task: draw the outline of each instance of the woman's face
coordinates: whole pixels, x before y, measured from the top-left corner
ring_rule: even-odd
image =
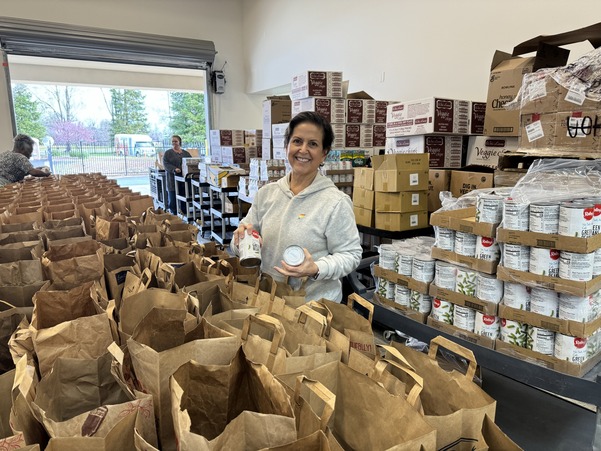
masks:
[[[312,174],[317,172],[320,166],[324,161],[326,157],[323,147],[323,130],[315,124],[308,122],[302,122],[295,127],[291,132],[287,150],[287,157],[292,169],[293,174],[303,176]]]
[[[29,159],[31,158],[33,151],[33,146],[28,144],[24,144],[23,148],[21,152],[21,153]]]
[[[180,146],[180,143],[178,139],[173,137],[171,141],[173,149],[178,150],[179,150]]]

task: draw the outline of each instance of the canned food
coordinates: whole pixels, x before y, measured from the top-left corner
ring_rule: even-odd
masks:
[[[506,199],[503,203],[503,228],[510,230],[528,231],[529,227],[529,204],[516,201],[512,199]]]
[[[503,196],[492,194],[478,194],[476,202],[476,221],[480,222],[497,224],[501,222],[503,211]]]
[[[455,305],[453,313],[453,325],[461,329],[466,330],[470,332],[474,332],[476,311],[473,309],[465,306]]]
[[[233,239],[231,240],[230,245],[231,249],[239,258],[240,265],[244,267],[253,267],[260,266],[261,262],[261,249],[260,236],[257,230],[253,230],[249,233],[245,232],[243,238],[239,240],[238,246],[235,244]]]
[[[565,202],[561,204],[559,212],[559,217],[558,234],[566,236],[579,237],[587,238],[592,236],[593,229],[594,207],[594,202],[579,201],[577,202]]]
[[[476,252],[476,245],[477,239],[476,235],[464,232],[457,231],[455,234],[454,252],[460,255],[474,257]]]
[[[395,283],[382,278],[380,278],[378,285],[378,294],[382,297],[391,300],[395,299]]]
[[[475,318],[474,333],[492,339],[497,339],[500,334],[500,320],[497,316],[491,315],[487,315],[480,312],[476,312]]]
[[[407,287],[400,284],[396,284],[395,293],[394,299],[397,304],[404,306],[409,307],[410,303],[411,295],[411,290]]]
[[[453,324],[453,317],[454,305],[452,303],[438,298],[434,298],[432,302],[432,311],[430,315],[435,320],[449,324]]]
[[[305,256],[303,248],[297,245],[289,245],[284,251],[283,258],[285,263],[291,266],[298,266],[304,262]]]
[[[455,238],[456,234],[454,230],[445,228],[437,227],[437,236],[436,247],[445,250],[450,251],[454,251],[455,245]]]
[[[557,292],[543,288],[531,288],[530,305],[530,311],[539,314],[551,317],[557,317],[557,314],[559,306],[559,297]]]
[[[560,252],[556,249],[541,248],[535,247],[530,247],[529,272],[536,274],[554,277],[558,277],[559,271],[559,264]]]
[[[456,291],[469,296],[475,296],[476,292],[477,272],[475,271],[459,267],[457,268]]]
[[[457,274],[457,266],[438,260],[435,263],[435,276],[434,283],[437,287],[450,290],[455,291],[456,282]]]
[[[593,197],[584,199],[593,203],[594,205],[593,228],[592,233],[594,235],[601,233],[601,197]]]
[[[593,277],[595,277],[601,275],[601,248],[595,251],[594,254],[593,273]]]
[[[396,257],[396,250],[392,244],[381,244],[379,247],[379,264],[382,269],[394,270],[395,261]]]
[[[530,349],[536,352],[547,355],[554,355],[555,332],[545,329],[529,325],[527,331],[526,348]]]
[[[397,251],[397,262],[396,264],[397,268],[396,270],[398,274],[404,275],[410,277],[412,276],[413,259],[417,252],[410,250],[403,250],[401,251]]]
[[[511,308],[529,311],[530,309],[530,297],[531,289],[524,285],[518,283],[508,282],[504,282],[504,291],[503,304]]]
[[[526,343],[527,331],[527,325],[516,321],[503,318],[501,320],[501,328],[500,333],[502,341],[508,343],[521,347],[524,347]]]
[[[475,257],[482,260],[489,261],[498,261],[500,256],[500,251],[499,246],[495,238],[489,237],[478,236],[477,239],[476,250]]]
[[[522,271],[528,271],[529,267],[530,251],[530,247],[528,246],[516,244],[510,244],[506,243],[503,247],[503,265],[507,268]]]
[[[428,294],[420,293],[416,291],[412,290],[411,293],[410,304],[410,308],[417,311],[421,313],[430,313],[432,306],[432,297]]]
[[[559,220],[559,203],[555,202],[538,202],[530,204],[529,215],[529,225],[530,231],[540,233],[551,234],[555,234],[558,232]]]
[[[482,300],[491,302],[498,304],[503,297],[504,287],[503,281],[496,278],[495,276],[482,273],[477,273],[476,292],[476,297]]]
[[[413,257],[412,272],[411,277],[416,280],[422,282],[428,283],[432,282],[434,278],[435,266],[435,260],[426,254],[421,254]]]
[[[581,363],[585,361],[587,357],[587,338],[569,336],[558,332],[555,335],[554,352],[554,356],[559,359],[574,363]]]
[[[593,295],[583,296],[579,296],[562,293],[559,296],[558,318],[568,320],[579,322],[588,322],[596,319],[595,305],[596,301]]]
[[[592,279],[593,275],[594,258],[595,254],[594,252],[586,254],[565,251],[561,251],[560,254],[559,273],[559,277],[567,280],[584,281],[588,281]]]

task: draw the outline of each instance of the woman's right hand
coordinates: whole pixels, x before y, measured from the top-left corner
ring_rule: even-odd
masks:
[[[247,224],[240,224],[238,228],[234,231],[233,238],[234,243],[237,247],[240,241],[244,236],[245,233],[250,233],[250,231],[254,228],[252,224],[245,223]]]

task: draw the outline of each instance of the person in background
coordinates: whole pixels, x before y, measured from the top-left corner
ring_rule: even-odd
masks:
[[[234,243],[255,228],[262,237],[261,270],[273,276],[276,281],[283,281],[286,276],[298,278],[307,277],[306,300],[317,300],[324,298],[339,302],[342,298],[342,285],[340,279],[357,268],[363,254],[350,197],[339,190],[330,179],[320,174],[319,170],[332,146],[334,135],[331,125],[319,114],[312,112],[301,112],[292,119],[285,135],[288,161],[291,167],[291,172],[276,182],[265,185],[256,194],[249,212],[234,233]],[[284,250],[291,245],[298,245],[304,249],[304,260],[299,266],[290,266],[283,261]]]
[[[177,206],[175,188],[175,181],[174,177],[181,174],[182,170],[182,159],[192,157],[189,153],[181,147],[182,141],[181,137],[177,135],[173,135],[171,139],[172,148],[166,151],[163,157],[163,165],[166,171],[167,179],[168,204],[167,209],[173,214],[177,215]]]
[[[12,152],[4,152],[0,154],[0,186],[21,181],[28,175],[36,177],[46,177],[50,175],[50,170],[35,169],[29,160],[32,154],[34,147],[34,141],[30,136],[23,134],[18,134],[13,141],[14,143]]]

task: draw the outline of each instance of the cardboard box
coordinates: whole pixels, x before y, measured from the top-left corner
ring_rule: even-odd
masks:
[[[372,134],[373,138],[372,147],[386,147],[386,128],[385,124],[372,124]]]
[[[491,237],[495,237],[498,225],[496,224],[481,222],[476,222],[475,216],[476,212],[476,207],[462,208],[464,209],[450,210],[437,212],[432,214],[430,220],[430,225],[473,234],[480,236]]]
[[[375,192],[375,208],[376,212],[397,212],[404,213],[418,211],[422,211],[427,209],[427,191],[422,191],[420,192],[400,192],[396,193],[380,192]]]
[[[416,280],[412,278],[398,273],[394,271],[381,268],[379,265],[374,265],[374,276],[378,277],[383,278],[396,284],[404,286],[410,289],[424,294],[428,294],[431,285],[428,283]]]
[[[263,138],[261,141],[262,145],[261,150],[261,159],[264,160],[268,160],[272,159],[272,142],[271,138]]]
[[[272,152],[272,158],[275,159],[285,160],[287,157],[287,149],[284,147],[273,147]]]
[[[277,96],[271,97],[262,103],[262,111],[263,137],[264,139],[272,137],[272,124],[288,123],[291,119],[291,100],[286,96]]]
[[[481,335],[476,334],[449,324],[436,320],[429,315],[427,319],[427,324],[431,327],[452,336],[460,338],[471,343],[476,344],[491,349],[495,349],[495,340],[489,338]]]
[[[306,71],[293,77],[291,84],[291,99],[296,100],[309,97],[326,97],[343,98],[343,76],[342,72],[323,71]]]
[[[488,261],[466,256],[460,255],[454,252],[441,249],[436,247],[432,247],[431,256],[436,259],[442,260],[446,262],[455,264],[488,274],[495,274],[497,271],[498,261]],[[500,276],[496,276],[500,279],[505,281]]]
[[[581,149],[585,151],[593,152],[598,150],[601,139],[601,134],[597,128],[601,121],[597,112],[587,111],[572,110],[570,111],[558,112],[555,116],[555,135],[553,143],[553,147],[560,149],[565,149],[569,150],[576,149]]]
[[[200,158],[182,158],[182,176],[185,177],[189,175],[199,173],[199,169],[198,164],[203,160]]]
[[[386,153],[398,153],[404,154],[411,153],[426,153],[430,154],[429,161],[430,168],[460,168],[462,165],[462,160],[464,145],[463,136],[455,135],[419,135],[414,136],[386,138]]]
[[[221,164],[222,162],[222,155],[221,146],[215,146],[211,145],[209,153],[209,159],[212,164]]]
[[[555,142],[557,123],[557,117],[556,113],[548,113],[544,114],[534,113],[529,114],[520,115],[520,126],[519,149],[549,149],[555,147]]]
[[[547,113],[553,113],[558,111],[559,95],[559,85],[545,72],[538,71],[533,73],[527,74],[523,77],[520,99],[520,115],[536,113],[538,114]]]
[[[601,247],[601,234],[595,235],[589,238],[575,237],[567,236],[556,234],[547,234],[525,231],[510,230],[502,228],[497,228],[497,239],[499,242],[526,245],[534,247],[542,247],[575,252],[580,253],[589,253],[593,252]]]
[[[388,192],[415,191],[422,191],[427,190],[428,176],[428,165],[429,163],[428,154],[398,154],[394,155],[372,156],[372,164],[375,171],[374,179],[375,191]]]
[[[332,144],[333,149],[341,149],[345,147],[346,131],[346,124],[331,124],[334,134],[334,140]]]
[[[441,208],[440,193],[444,191],[449,191],[450,187],[451,170],[443,169],[430,169],[429,172],[428,195],[428,211],[433,212]]]
[[[210,130],[209,134],[210,146],[244,146],[244,130]]]
[[[583,282],[564,279],[556,277],[552,277],[535,274],[529,272],[510,269],[503,266],[499,265],[497,269],[497,275],[498,279],[505,281],[523,284],[529,286],[546,288],[557,292],[571,294],[578,296],[586,296],[593,293],[601,288],[601,276],[598,276],[589,281]]]
[[[375,123],[375,114],[376,102],[369,96],[364,93],[354,93],[348,95],[345,101],[346,121],[347,123],[356,124],[371,124]],[[358,97],[362,94],[366,95],[363,97]]]
[[[465,170],[453,170],[451,174],[451,181],[450,188],[454,197],[459,197],[476,189],[488,188],[492,188],[494,179],[493,170],[489,168],[474,166],[473,167],[477,171],[469,171],[472,167],[468,166]]]
[[[484,127],[486,107],[486,102],[476,102],[472,101],[470,104],[470,126],[469,134],[474,135],[483,135],[484,131]]]
[[[353,192],[353,198],[352,196],[354,206],[369,210],[374,210],[374,206],[375,192],[371,190],[367,190],[359,187],[354,187]]]
[[[386,125],[387,108],[389,104],[400,103],[397,101],[389,101],[375,100],[375,124],[381,124]]]
[[[251,147],[260,147],[263,137],[263,129],[250,129],[244,131],[244,145]]]
[[[346,123],[345,100],[341,98],[331,98],[309,97],[292,101],[292,117],[303,111],[310,111],[319,113],[331,123]]]
[[[476,297],[470,296],[446,289],[441,288],[431,284],[429,288],[429,294],[434,297],[462,306],[468,307],[487,315],[497,316],[499,306],[493,302],[482,300]]]
[[[355,206],[353,206],[354,215],[355,215],[356,224],[367,227],[374,227],[375,223],[375,218],[374,211]]]
[[[598,354],[580,364],[573,363],[563,360],[558,359],[553,356],[546,355],[499,340],[496,340],[495,348],[499,352],[503,354],[548,368],[552,370],[578,377],[583,376],[601,361],[601,353]]]
[[[484,130],[483,134],[489,136],[519,136],[519,109],[506,110],[505,105],[514,99],[521,87],[524,74],[534,72],[540,68],[547,67],[561,66],[566,64],[569,55],[569,51],[558,47],[541,44],[536,56],[524,58],[499,51],[496,51],[492,61],[489,82]]]
[[[392,137],[431,134],[469,134],[469,101],[431,97],[417,100],[387,105],[387,136]]]
[[[221,148],[222,152],[222,164],[240,164],[249,162],[248,160],[247,162],[246,147],[241,146],[239,147],[225,147],[225,146]]]
[[[533,312],[512,308],[505,305],[500,305],[498,317],[517,321],[541,328],[571,336],[587,338],[594,334],[601,326],[601,316],[592,321],[584,323],[580,322],[557,318],[539,314]]]
[[[420,323],[424,324],[428,317],[428,313],[421,313],[406,306],[401,305],[397,303],[393,300],[384,298],[377,293],[374,293],[373,297],[374,301],[380,304],[394,309],[404,316]]]
[[[499,155],[509,151],[514,151],[518,149],[518,138],[514,137],[497,137],[475,136],[470,136],[468,142],[467,150],[466,165],[479,165],[496,168],[498,164]]]
[[[353,185],[354,189],[360,188],[373,191],[374,189],[374,174],[375,172],[373,168],[363,167],[354,168],[354,174]]]
[[[375,217],[375,227],[379,229],[393,231],[401,231],[424,228],[428,227],[427,211],[422,211],[418,212],[407,213],[391,212],[376,212]]]
[[[513,170],[509,169],[507,170],[495,170],[494,175],[494,187],[514,187],[519,181],[527,172],[523,170]]]
[[[365,147],[373,147],[373,125],[369,124],[345,124],[344,143],[344,147],[358,148]]]

